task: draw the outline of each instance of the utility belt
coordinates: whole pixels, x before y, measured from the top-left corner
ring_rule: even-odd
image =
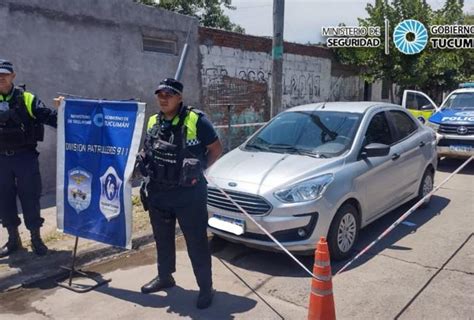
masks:
[[[192,187],[198,184],[203,178],[203,171],[199,159],[192,157],[185,157],[186,149],[177,148],[178,146],[163,140],[159,140],[154,143],[154,147],[149,151],[151,154],[148,173],[151,185],[153,189],[162,190],[170,190],[179,187]]]
[[[30,146],[25,146],[21,148],[13,149],[0,149],[0,156],[5,156],[10,157],[14,156],[18,154],[29,152],[36,151],[36,145],[28,145]]]

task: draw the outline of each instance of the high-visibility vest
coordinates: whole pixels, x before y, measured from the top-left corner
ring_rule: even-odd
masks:
[[[198,143],[197,134],[197,123],[199,119],[201,112],[191,107],[186,107],[188,108],[188,112],[183,124],[186,128],[186,146],[190,146],[194,145]],[[147,132],[157,123],[159,116],[157,113],[149,118],[147,126]],[[176,115],[172,121],[172,125],[174,126],[178,125],[179,121],[179,115]]]

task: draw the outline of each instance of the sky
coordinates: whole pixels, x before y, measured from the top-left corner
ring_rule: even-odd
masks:
[[[340,1],[336,0],[285,0],[285,13],[284,36],[285,41],[295,42],[304,44],[321,42],[322,39],[320,35],[322,26],[336,26],[340,23],[344,23],[347,25],[357,25],[357,17],[363,18],[367,16],[365,9],[367,2],[375,2],[364,0],[344,0]],[[236,10],[226,10],[226,14],[229,16],[232,22],[240,25],[245,28],[246,34],[271,37],[273,32],[272,20],[273,10],[273,0],[232,0],[232,5],[236,7]],[[474,0],[465,0],[464,11],[474,14]],[[427,0],[433,9],[437,9],[441,8],[445,1],[443,0]]]

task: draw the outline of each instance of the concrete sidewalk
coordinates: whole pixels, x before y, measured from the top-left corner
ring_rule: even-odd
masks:
[[[35,284],[34,288],[15,291],[2,295],[0,318],[5,319],[108,319],[213,319],[219,320],[242,319],[306,319],[307,309],[268,294],[259,293],[238,276],[239,269],[235,272],[224,260],[213,257],[213,275],[216,292],[212,306],[205,310],[200,310],[195,307],[198,289],[182,237],[177,242],[177,271],[174,275],[178,285],[163,292],[147,295],[140,293],[140,287],[156,275],[155,250],[151,245],[146,249],[118,259],[114,262],[106,262],[101,265],[94,265],[93,270],[112,280],[109,284],[84,294],[78,294],[62,288],[49,288],[47,282]],[[310,279],[307,288],[309,293]]]
[[[46,256],[40,257],[32,253],[30,245],[30,234],[24,225],[22,215],[22,224],[19,229],[23,244],[26,249],[16,253],[11,256],[0,259],[0,292],[17,288],[45,278],[56,276],[65,272],[60,266],[69,266],[71,262],[71,255],[74,247],[75,237],[57,231],[55,197],[54,195],[47,195],[41,198],[41,214],[45,221],[41,231],[43,239],[50,250]],[[78,265],[84,265],[117,255],[126,254],[127,250],[80,238],[78,248]],[[133,192],[134,213],[133,220],[133,249],[137,249],[146,244],[153,242],[153,238],[148,216],[141,205],[137,197],[138,189],[134,187]],[[6,242],[8,237],[6,229],[0,228],[0,247]]]

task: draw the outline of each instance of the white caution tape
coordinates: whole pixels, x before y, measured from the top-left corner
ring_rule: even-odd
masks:
[[[396,227],[419,207],[423,204],[425,200],[432,196],[434,193],[440,189],[440,187],[450,180],[453,176],[459,172],[470,162],[474,159],[474,156],[472,156],[468,159],[458,168],[443,181],[430,192],[421,199],[415,204],[404,214],[389,227],[378,237],[361,251],[350,261],[339,270],[336,275],[342,272],[361,256],[367,252],[371,248],[379,241],[387,235],[391,231]]]
[[[261,230],[276,244],[288,255],[305,271],[313,278],[316,279],[318,278],[308,269],[292,254],[272,235],[255,220],[248,212],[237,203],[221,188],[208,177],[205,178],[215,187],[229,200],[248,218]]]
[[[230,127],[232,128],[247,127],[262,126],[268,123],[266,122],[261,122],[259,123],[255,123],[237,124],[231,124]],[[215,125],[214,128],[227,128],[230,126],[228,125]]]

